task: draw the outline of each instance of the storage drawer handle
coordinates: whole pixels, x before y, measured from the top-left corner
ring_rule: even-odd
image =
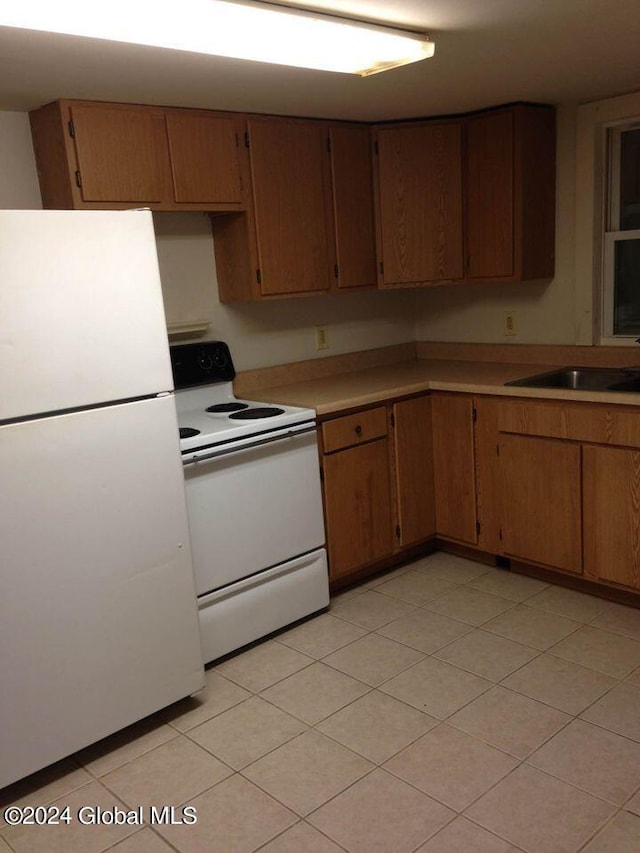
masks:
[[[357,425],[355,428],[355,431],[357,435],[361,435],[362,433],[362,427],[361,425]]]

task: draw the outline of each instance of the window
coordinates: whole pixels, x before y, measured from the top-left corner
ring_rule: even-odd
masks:
[[[640,119],[632,123],[610,127],[607,133],[608,163],[607,204],[603,245],[603,337],[608,338],[637,338],[640,334]]]

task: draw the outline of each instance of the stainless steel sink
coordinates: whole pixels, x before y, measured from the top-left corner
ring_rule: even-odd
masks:
[[[640,392],[640,371],[618,368],[566,367],[560,369],[504,383],[509,386],[515,386],[537,388],[560,389],[595,391]]]
[[[610,385],[606,390],[610,391],[627,392],[632,392],[636,393],[640,392],[640,375],[638,375],[633,377],[629,378],[624,381]]]

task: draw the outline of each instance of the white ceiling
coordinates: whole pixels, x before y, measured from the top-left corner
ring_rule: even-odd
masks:
[[[63,36],[57,36],[0,27],[0,110],[28,110],[59,98],[78,98],[362,120],[380,120],[458,112],[519,100],[554,103],[593,100],[640,89],[640,0],[397,0],[391,3],[380,0],[302,0],[294,5],[425,31],[436,44],[435,58],[367,78],[275,66]]]

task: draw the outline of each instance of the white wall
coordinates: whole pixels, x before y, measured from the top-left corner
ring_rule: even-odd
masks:
[[[204,319],[212,322],[205,339],[220,339],[229,343],[237,369],[242,370],[380,347],[415,340],[415,294],[410,291],[387,293],[372,292],[331,296],[305,297],[261,303],[237,304],[221,304],[218,299],[213,243],[207,214],[189,213],[154,214],[159,259],[168,323]],[[315,348],[315,329],[317,325],[328,325],[329,349],[318,353]]]
[[[0,207],[6,209],[30,209],[42,207],[31,138],[28,113],[6,112],[0,112]]]
[[[532,282],[521,284],[470,284],[440,287],[420,291],[418,295],[418,318],[416,330],[418,340],[510,343],[573,344],[578,342],[576,311],[575,256],[575,184],[576,108],[572,105],[563,105],[557,111],[556,247],[556,276],[549,282]],[[517,312],[517,336],[505,337],[503,331],[503,317],[506,310]]]

